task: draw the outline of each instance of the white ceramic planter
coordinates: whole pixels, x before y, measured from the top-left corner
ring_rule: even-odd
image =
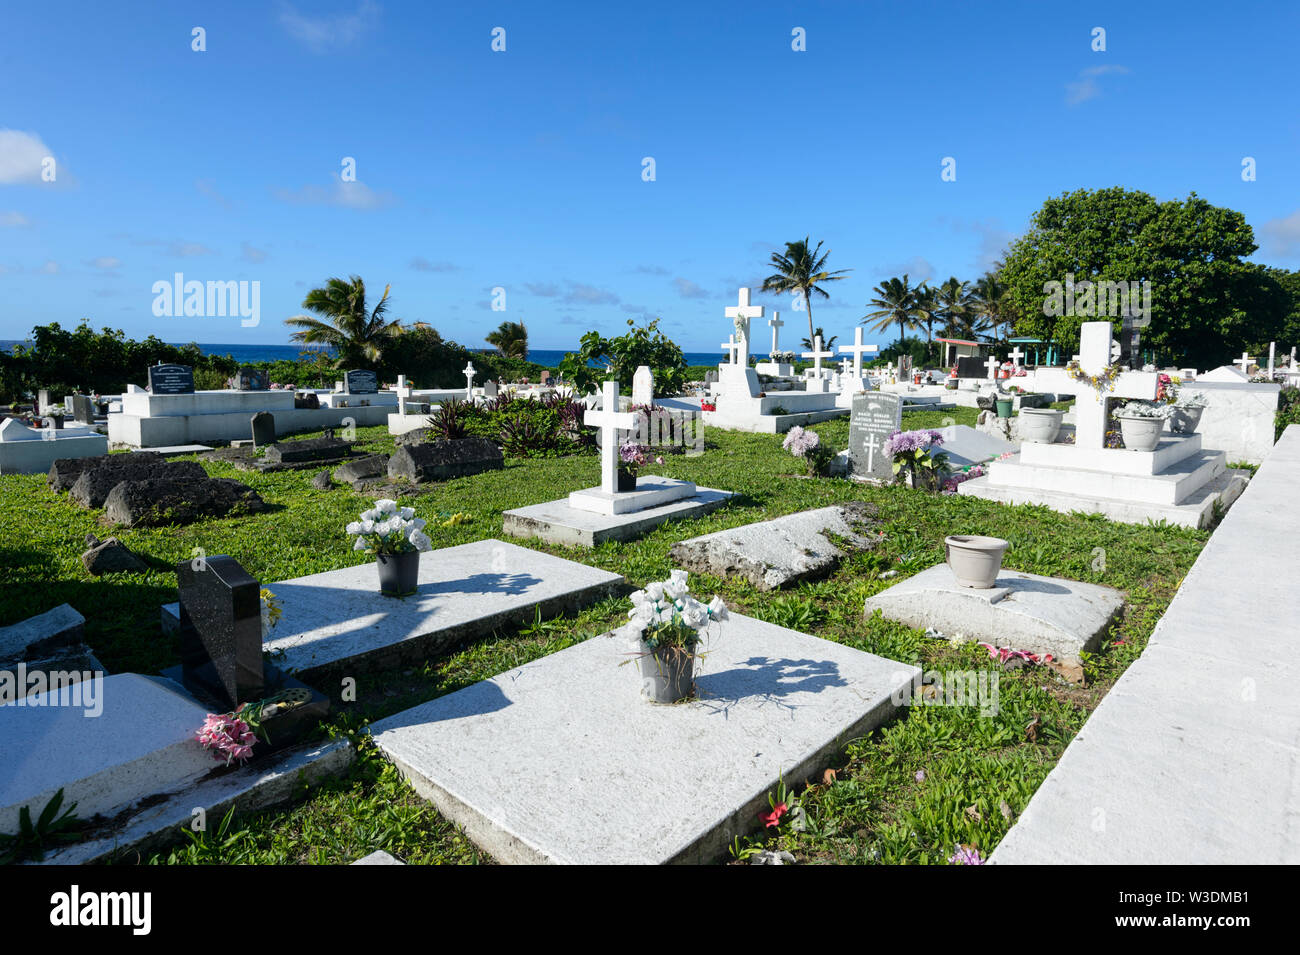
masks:
[[[993,587],[1001,567],[1003,556],[1010,543],[1006,540],[992,537],[967,535],[953,535],[945,538],[947,562],[958,586],[975,589],[988,589]]]
[[[1185,408],[1175,406],[1169,419],[1170,429],[1173,433],[1190,434],[1196,431],[1204,409],[1203,407]]]
[[[1064,414],[1061,410],[1046,408],[1022,408],[1019,415],[1019,431],[1021,440],[1033,443],[1053,443],[1060,431]]]
[[[1165,424],[1165,418],[1161,417],[1128,416],[1120,413],[1115,415],[1120,424],[1123,442],[1126,449],[1148,452],[1155,450],[1159,443]]]

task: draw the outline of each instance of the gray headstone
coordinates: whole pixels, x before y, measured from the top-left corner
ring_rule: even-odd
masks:
[[[653,374],[648,366],[642,365],[636,369],[632,383],[632,393],[631,400],[634,405],[649,405],[653,403],[654,381]]]
[[[483,394],[485,398],[494,398],[498,396],[499,392],[499,386],[497,382],[489,379],[483,386]]]
[[[251,417],[251,435],[254,447],[259,448],[274,443],[276,438],[275,422],[273,414],[266,412],[258,412]]]
[[[377,374],[370,370],[361,369],[359,370],[351,370],[345,373],[344,384],[344,391],[349,394],[374,394],[378,392],[378,383]]]
[[[90,397],[78,394],[72,397],[72,410],[74,419],[78,422],[90,425],[95,424],[95,409]]]
[[[885,441],[892,432],[900,430],[902,399],[900,395],[883,392],[871,392],[853,397],[850,420],[849,453],[855,475],[887,482],[893,480],[892,460],[884,451]]]
[[[235,376],[235,389],[242,391],[260,391],[267,390],[269,386],[269,376],[266,370],[249,366],[244,366],[239,369]]]
[[[231,709],[243,702],[252,702],[263,698],[264,680],[262,648],[260,584],[229,556],[213,556],[201,561],[184,560],[177,564],[180,604],[180,637],[183,681],[188,688],[213,696],[219,704]]]
[[[193,367],[181,364],[159,364],[148,368],[149,390],[155,395],[193,394],[195,392]]]
[[[57,403],[51,393],[48,389],[40,389],[37,396],[36,409],[37,413],[43,415],[47,413],[47,409]]]

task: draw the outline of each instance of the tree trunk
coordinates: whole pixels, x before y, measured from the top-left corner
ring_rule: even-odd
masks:
[[[803,291],[806,309],[808,314],[809,328],[809,335],[810,349],[815,349],[813,321],[809,290],[805,289]]]

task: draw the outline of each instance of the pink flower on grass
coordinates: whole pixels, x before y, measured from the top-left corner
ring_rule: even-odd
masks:
[[[212,750],[214,759],[220,760],[224,759],[227,765],[236,760],[242,762],[252,757],[256,737],[247,723],[232,714],[207,714],[204,725],[196,732],[196,738],[203,748]]]
[[[954,852],[948,859],[949,864],[956,865],[983,865],[986,861],[977,848],[970,845],[957,844],[954,848]]]

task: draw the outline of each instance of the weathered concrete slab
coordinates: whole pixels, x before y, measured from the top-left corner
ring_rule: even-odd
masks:
[[[761,591],[774,590],[787,584],[830,574],[846,553],[829,538],[840,538],[852,549],[866,549],[878,538],[863,532],[874,510],[862,501],[810,510],[684,540],[673,545],[670,554],[677,567],[721,577],[742,576]]]
[[[142,798],[181,787],[212,771],[216,761],[193,739],[208,711],[169,681],[132,674],[120,674],[31,695],[0,707],[0,758],[5,770],[0,776],[0,832],[17,832],[20,808],[28,807],[35,818],[58,789],[65,789],[65,805],[77,801],[77,814],[84,819],[99,813],[111,815]]]
[[[757,813],[780,778],[793,785],[818,772],[843,745],[891,717],[906,700],[916,668],[739,615],[713,629],[696,680],[701,699],[668,707],[642,701],[638,668],[619,664],[632,658],[639,641],[626,628],[605,634],[376,723],[371,729],[376,743],[418,791],[497,860],[515,863],[641,864],[707,862],[722,856],[733,837],[756,827]]]
[[[937,564],[865,600],[865,614],[880,610],[885,617],[915,628],[933,627],[950,639],[962,637],[1035,653],[1050,653],[1059,661],[1078,661],[1080,652],[1097,648],[1124,605],[1124,593],[1100,585],[1003,569],[991,589],[981,590],[959,587],[946,563]]]
[[[401,599],[379,595],[377,571],[373,562],[267,585],[283,607],[280,621],[263,649],[281,654],[276,663],[303,676],[327,667],[374,668],[427,659],[466,639],[477,638],[509,624],[531,621],[538,607],[544,617],[578,609],[611,593],[623,584],[623,576],[492,538],[421,554],[417,594]],[[163,629],[171,633],[177,626],[178,604],[163,607]]]
[[[0,629],[0,660],[13,657],[21,657],[31,648],[39,654],[43,648],[83,643],[85,617],[69,605],[65,603],[43,613]]]
[[[594,546],[606,540],[624,541],[634,539],[670,520],[681,520],[700,516],[721,507],[733,496],[733,492],[697,487],[694,496],[644,510],[624,514],[608,515],[573,508],[565,499],[504,511],[503,528],[505,533],[518,537],[534,537],[553,543],[571,546]]]
[[[1291,426],[1206,545],[1153,633],[1148,648],[1107,694],[996,850],[991,861],[1000,864],[1300,864],[1300,775],[1296,769],[1300,747],[1300,665],[1296,661],[1300,592],[1300,516],[1294,508],[1294,476],[1300,465],[1300,427]]]
[[[948,455],[950,467],[957,468],[984,463],[1016,449],[1016,445],[995,435],[964,425],[956,425],[939,429],[945,439],[939,449]]]

